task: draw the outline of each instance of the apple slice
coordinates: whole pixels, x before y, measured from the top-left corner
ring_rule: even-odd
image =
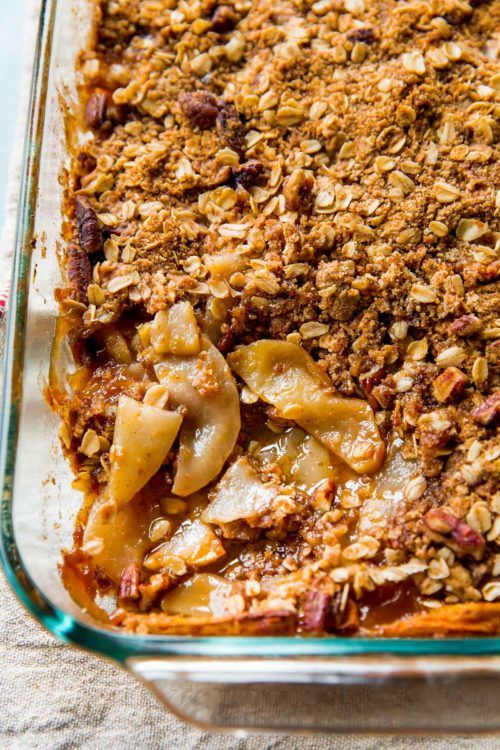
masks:
[[[150,553],[144,562],[145,567],[154,571],[163,569],[168,567],[172,558],[180,558],[191,567],[197,568],[212,564],[225,555],[225,550],[219,538],[214,534],[212,530],[199,519],[192,520],[188,518],[179,528],[170,540],[166,541]]]
[[[402,454],[403,440],[396,436],[389,443],[385,463],[380,472],[371,481],[369,496],[360,505],[359,530],[375,536],[385,533],[387,525],[387,519],[395,516],[399,509],[407,507],[410,503],[405,497],[405,489],[409,481],[420,473],[418,461],[411,459],[405,459]]]
[[[332,481],[337,484],[341,481],[345,473],[352,474],[349,468],[341,461],[335,458],[328,449],[311,435],[306,433],[300,427],[293,427],[278,435],[274,434],[270,442],[266,442],[256,455],[256,459],[264,466],[268,463],[278,463],[288,481],[294,483],[298,488],[307,492],[311,492],[326,481]]]
[[[238,391],[233,376],[224,358],[206,337],[201,336],[201,350],[198,356],[190,357],[169,356],[158,358],[154,366],[158,380],[168,388],[170,404],[175,408],[181,407],[184,411],[184,418],[180,433],[180,444],[173,491],[180,496],[190,495],[205,486],[217,476],[234,447],[241,426]]]
[[[384,458],[385,449],[376,424],[372,410],[368,403],[360,399],[343,397],[336,395],[330,380],[303,348],[293,343],[275,340],[262,340],[240,348],[228,356],[229,365],[262,400],[275,406],[283,417],[292,419],[360,474],[373,473],[379,469]]]
[[[118,510],[128,503],[160,468],[168,453],[179,430],[182,420],[182,415],[139,402],[127,396],[120,396],[118,403],[113,442],[110,452],[111,465],[108,486],[108,498],[114,502]]]
[[[161,514],[160,505],[150,502],[149,498],[139,494],[114,515],[111,516],[112,522],[107,511],[106,502],[96,502],[91,509],[85,530],[84,541],[84,546],[91,555],[94,561],[115,583],[119,584],[122,573],[129,564],[141,564],[146,551],[152,546],[148,533],[151,525]]]
[[[198,354],[200,350],[200,335],[193,307],[188,301],[182,301],[175,304],[168,310],[159,311],[156,315],[151,326],[151,343],[156,354],[171,354],[185,356]]]
[[[272,503],[278,492],[278,488],[270,483],[264,484],[261,480],[258,473],[251,465],[246,457],[239,457],[226,472],[211,494],[211,501],[202,514],[202,519],[207,522],[215,524],[224,524],[239,520],[252,521],[271,509]]]
[[[188,580],[167,593],[163,598],[161,605],[163,611],[172,615],[197,616],[209,614],[213,617],[222,617],[229,614],[228,602],[233,590],[233,584],[222,577],[214,574],[204,573],[196,573]]]

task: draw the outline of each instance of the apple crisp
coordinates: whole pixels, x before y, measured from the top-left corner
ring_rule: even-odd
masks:
[[[66,202],[64,272],[54,358],[68,342],[76,365],[64,383],[53,374],[50,399],[61,416],[61,439],[85,499],[76,524],[73,549],[64,551],[63,580],[75,599],[95,617],[134,632],[186,634],[430,635],[500,633],[500,566],[499,317],[497,97],[500,81],[497,59],[500,2],[475,0],[234,0],[102,0],[97,3],[93,43],[82,53],[78,147],[73,147]]]

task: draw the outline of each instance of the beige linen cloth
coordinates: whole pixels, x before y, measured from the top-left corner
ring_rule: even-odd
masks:
[[[0,576],[0,750],[27,750],[34,747],[49,750],[107,750],[125,748],[129,750],[234,750],[326,750],[331,747],[340,750],[368,750],[372,748],[385,748],[397,750],[445,750],[453,744],[454,750],[481,748],[488,750],[500,747],[500,742],[494,738],[434,738],[302,737],[265,736],[240,739],[201,731],[184,724],[166,711],[148,691],[125,672],[93,655],[79,651],[59,642],[28,615],[15,599],[2,574]],[[5,224],[0,245],[0,297],[10,273],[19,185],[21,142],[14,151]],[[24,43],[26,63],[19,131],[23,132],[39,0],[26,0]],[[5,318],[0,319],[0,361],[3,353]]]

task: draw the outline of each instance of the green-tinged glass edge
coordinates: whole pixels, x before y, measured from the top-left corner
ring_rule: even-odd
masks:
[[[268,637],[211,636],[207,637],[144,636],[127,634],[84,624],[53,605],[37,590],[22,566],[13,534],[12,513],[12,492],[21,399],[26,317],[29,283],[28,272],[36,202],[36,192],[42,143],[45,108],[57,0],[43,0],[35,54],[35,62],[25,146],[11,290],[11,302],[8,309],[7,334],[4,363],[3,410],[0,428],[0,475],[3,479],[0,515],[0,562],[14,591],[27,610],[48,630],[62,640],[123,663],[131,657],[145,656],[250,657],[274,658],[287,657],[324,657],[385,654],[411,657],[447,655],[500,656],[500,637],[445,639],[411,639]]]

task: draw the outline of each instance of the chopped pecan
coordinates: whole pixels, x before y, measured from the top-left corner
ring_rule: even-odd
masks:
[[[470,314],[466,314],[455,320],[450,326],[450,332],[458,336],[463,337],[472,336],[480,330],[482,325],[480,320],[477,316]]]
[[[103,244],[103,240],[99,222],[95,211],[91,206],[89,201],[86,197],[78,195],[75,199],[75,212],[78,231],[78,235],[81,248],[87,253],[93,253],[102,250]]]
[[[139,587],[140,601],[139,608],[144,611],[150,608],[154,603],[160,593],[162,594],[168,591],[173,583],[173,579],[166,573],[158,573],[151,576],[148,582],[140,585]]]
[[[123,571],[120,581],[118,592],[118,598],[120,601],[127,600],[134,600],[139,598],[140,594],[139,588],[140,580],[140,572],[139,567],[136,563],[128,564]]]
[[[244,141],[245,133],[245,128],[239,114],[234,106],[228,102],[223,102],[219,109],[216,122],[218,132],[223,141],[233,150],[241,156],[242,156],[245,150],[245,145]]]
[[[224,33],[233,29],[238,21],[238,17],[233,7],[226,5],[221,5],[216,7],[212,17],[212,29],[218,33]]]
[[[374,387],[381,381],[385,374],[384,368],[380,368],[374,372],[360,376],[360,382],[367,397],[367,399],[371,406],[375,410],[379,410],[381,405],[376,397],[372,395]]]
[[[95,158],[91,155],[83,151],[78,154],[77,158],[82,172],[86,175],[94,171],[96,167],[97,163]]]
[[[108,130],[115,124],[124,122],[126,110],[125,106],[116,105],[113,101],[111,92],[102,90],[96,90],[91,95],[87,101],[85,112],[85,120],[87,125],[95,130]]]
[[[484,550],[485,542],[483,537],[466,523],[451,512],[444,508],[435,508],[427,512],[424,517],[424,523],[429,530],[440,535],[444,535],[451,534],[452,539],[465,554],[470,554],[476,559],[481,559]]]
[[[360,381],[364,391],[366,395],[369,395],[372,391],[375,385],[379,383],[383,378],[385,374],[384,368],[380,367],[379,369],[366,372],[360,375]]]
[[[369,398],[370,405],[374,408],[374,400],[376,400],[382,409],[388,409],[392,406],[395,396],[395,391],[390,386],[385,383],[381,383],[383,384],[377,385],[373,388]]]
[[[304,632],[316,632],[325,630],[325,625],[329,612],[332,597],[327,593],[323,591],[313,589],[308,591],[305,597],[302,610],[302,628]]]
[[[73,298],[77,301],[83,303],[87,302],[87,290],[92,278],[92,268],[87,254],[77,245],[71,244],[67,250],[67,272]]]
[[[368,27],[365,27],[352,30],[347,34],[347,38],[351,41],[356,42],[361,42],[371,46],[375,41],[375,36],[372,29]]]
[[[236,341],[236,333],[230,326],[227,331],[222,334],[221,338],[218,343],[218,348],[223,354],[227,354],[234,346]]]
[[[463,393],[468,382],[467,377],[463,372],[456,367],[447,367],[441,374],[437,376],[433,382],[433,390],[436,400],[441,403],[445,403],[459,398]]]
[[[106,93],[101,91],[96,91],[91,95],[87,101],[85,112],[85,121],[88,126],[96,130],[100,129],[106,121],[107,117],[108,101],[108,97]]]
[[[472,411],[472,416],[475,421],[485,426],[492,426],[499,420],[500,414],[500,389],[489,396],[478,406]]]
[[[259,160],[250,160],[240,166],[233,169],[233,181],[235,184],[247,189],[256,183],[264,171],[264,166]]]
[[[310,207],[314,185],[314,177],[310,171],[299,168],[294,170],[290,176],[285,181],[283,189],[283,193],[285,198],[285,204],[287,209],[293,211],[305,212]]]
[[[209,92],[203,91],[197,91],[193,92],[186,92],[181,95],[178,100],[182,110],[194,126],[204,130],[210,128],[215,124],[218,114],[217,100],[215,96]]]

